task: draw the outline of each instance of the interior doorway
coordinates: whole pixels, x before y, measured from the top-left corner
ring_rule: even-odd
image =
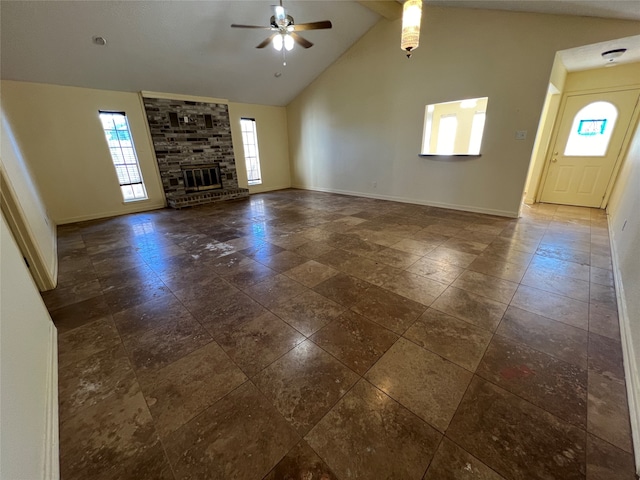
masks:
[[[548,151],[546,167],[544,172],[539,201],[547,203],[603,208],[607,194],[615,179],[614,174],[622,153],[625,139],[630,129],[640,94],[640,89],[584,94],[569,94],[564,100],[561,114],[554,139]]]

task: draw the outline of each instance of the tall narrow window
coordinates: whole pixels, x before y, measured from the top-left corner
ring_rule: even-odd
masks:
[[[100,111],[99,114],[102,124],[122,193],[125,202],[146,199],[147,196],[126,115],[124,112],[110,112]]]
[[[257,185],[262,183],[260,165],[257,136],[256,125],[255,119],[249,118],[241,118],[241,126],[245,160],[246,167],[249,185]]]

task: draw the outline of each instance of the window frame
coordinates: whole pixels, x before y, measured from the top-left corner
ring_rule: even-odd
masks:
[[[247,175],[247,181],[249,186],[261,185],[263,183],[259,150],[256,119],[251,117],[240,117],[240,125],[245,163],[245,168]],[[244,127],[244,122],[251,122],[252,127],[250,131]],[[255,154],[251,154],[251,148],[248,147],[254,147]],[[248,164],[252,161],[252,165]],[[249,137],[251,134],[251,139]],[[247,141],[252,140],[252,142]]]
[[[148,200],[148,196],[129,122],[125,111],[98,110],[98,115],[118,182],[124,203],[134,202]],[[103,115],[122,116],[126,128],[119,128],[113,118],[110,119],[114,128],[106,128]],[[132,197],[128,198],[124,187],[129,187],[131,192]],[[123,137],[128,137],[127,141],[130,145],[123,145]],[[114,134],[118,142],[117,146],[112,144]],[[137,176],[139,181],[132,181],[132,175]],[[125,174],[129,181],[123,181]],[[139,186],[139,194],[136,190],[135,186]],[[126,135],[122,135],[117,132],[126,132]],[[114,150],[118,151],[114,156]]]

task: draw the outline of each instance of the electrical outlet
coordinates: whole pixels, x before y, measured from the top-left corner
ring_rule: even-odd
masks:
[[[515,138],[517,140],[525,140],[527,135],[527,131],[516,131]]]

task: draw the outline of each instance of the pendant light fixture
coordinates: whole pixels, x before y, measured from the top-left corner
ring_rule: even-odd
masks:
[[[422,8],[422,0],[406,0],[403,6],[402,33],[401,38],[401,48],[407,52],[407,58],[411,57],[412,51],[416,49],[419,45],[420,28],[421,24]]]

